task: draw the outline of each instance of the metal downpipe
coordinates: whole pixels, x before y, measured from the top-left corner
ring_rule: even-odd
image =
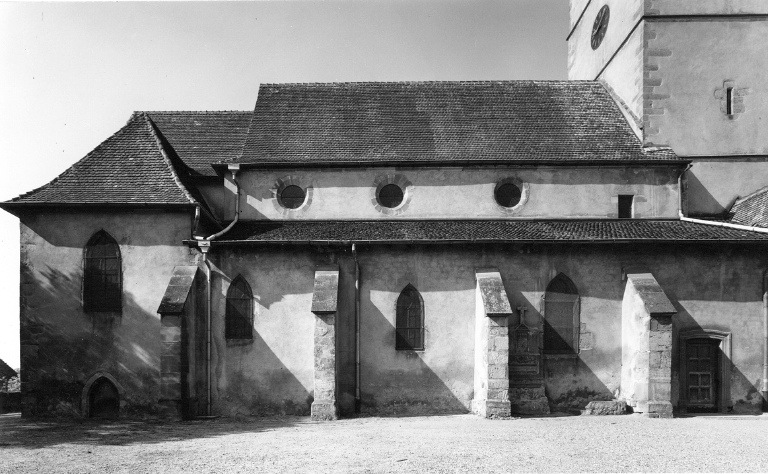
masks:
[[[351,250],[355,265],[355,413],[360,413],[361,409],[361,387],[360,352],[360,272],[359,263],[357,257],[357,253],[356,244],[352,243]]]
[[[761,390],[763,399],[763,411],[768,413],[768,270],[766,270],[763,276],[763,319],[764,324],[763,328],[764,332],[764,342],[763,377]]]
[[[211,358],[212,353],[211,349],[212,341],[211,296],[212,296],[211,273],[210,263],[207,257],[208,255],[209,246],[200,246],[203,253],[203,261],[206,271],[206,378],[207,376],[206,385],[207,392],[206,403],[206,416],[212,416],[212,381]]]
[[[232,174],[232,179],[235,184],[235,213],[233,221],[225,228],[219,232],[204,238],[198,238],[198,249],[202,252],[204,265],[206,270],[206,389],[207,393],[206,408],[206,417],[212,417],[212,367],[211,367],[212,355],[212,271],[208,257],[211,246],[211,241],[221,236],[233,228],[235,224],[239,221],[240,209],[240,186],[237,180],[238,164],[229,165],[229,170]]]

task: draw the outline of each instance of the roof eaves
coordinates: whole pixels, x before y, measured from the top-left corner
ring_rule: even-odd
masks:
[[[29,197],[46,188],[57,183],[61,178],[77,169],[79,164],[98,152],[102,149],[104,145],[119,134],[123,132],[126,127],[136,118],[136,112],[134,112],[124,126],[119,129],[100,143],[92,150],[57,176],[47,183],[40,186],[7,201],[0,203],[1,204],[6,204],[21,203],[22,199]]]

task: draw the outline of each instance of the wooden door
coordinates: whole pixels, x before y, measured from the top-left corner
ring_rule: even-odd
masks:
[[[691,339],[687,341],[686,354],[686,380],[687,386],[686,390],[688,411],[697,412],[717,411],[718,402],[717,398],[719,378],[718,365],[719,341],[708,339]]]

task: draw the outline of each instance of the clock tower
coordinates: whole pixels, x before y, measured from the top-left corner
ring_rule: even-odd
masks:
[[[768,35],[768,0],[570,0],[570,27],[568,37],[568,58],[569,78],[575,80],[598,80],[606,84],[645,146],[671,146],[678,156],[691,159],[694,163],[686,175],[686,210],[689,215],[717,215],[727,210],[736,199],[768,185]]]

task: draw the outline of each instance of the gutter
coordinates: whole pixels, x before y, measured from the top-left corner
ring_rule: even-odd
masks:
[[[692,163],[689,163],[687,167],[682,171],[678,178],[678,216],[681,221],[689,222],[708,225],[734,229],[762,233],[768,233],[768,228],[741,225],[724,222],[719,222],[692,218],[684,216],[683,207],[683,193],[682,180],[685,173],[692,167]]]
[[[223,235],[234,227],[239,220],[240,208],[240,186],[236,176],[239,169],[239,165],[229,165],[228,169],[232,174],[232,179],[236,186],[235,215],[233,221],[226,227],[222,230],[205,238],[197,237],[195,241],[199,250],[201,251],[206,275],[206,387],[207,391],[206,410],[207,417],[212,417],[212,369],[211,365],[212,355],[212,271],[210,262],[208,256],[211,246],[211,242],[215,239]]]
[[[612,166],[624,168],[629,166],[648,167],[654,166],[663,167],[683,167],[691,161],[677,157],[668,159],[658,159],[636,158],[601,160],[590,159],[578,160],[508,160],[444,160],[440,161],[420,160],[380,160],[373,162],[369,160],[307,161],[265,161],[240,163],[241,169],[261,169],[332,168],[357,167],[361,166],[377,168],[384,167],[421,168],[463,168],[497,166],[505,168],[528,168],[532,167],[543,168],[550,167],[554,168],[573,167],[585,168],[590,167],[595,167],[599,168]],[[216,169],[229,165],[225,163],[214,163],[210,166]]]
[[[502,245],[517,244],[559,245],[568,244],[641,244],[645,243],[668,244],[721,244],[725,243],[732,244],[760,244],[765,245],[768,240],[762,239],[743,240],[737,239],[594,239],[562,240],[544,240],[522,239],[496,240],[481,239],[419,240],[407,239],[407,240],[282,240],[249,240],[221,241],[217,245],[311,245],[345,247],[352,244],[363,245],[437,245],[498,244]],[[198,241],[184,241],[188,245],[193,246],[197,245]],[[700,221],[711,225],[712,221]],[[690,218],[689,220],[693,222],[699,222]]]
[[[714,226],[735,229],[739,230],[755,232],[760,233],[768,233],[768,228],[749,226],[706,220],[685,217],[681,211],[679,211],[679,216],[681,221],[689,222]]]

